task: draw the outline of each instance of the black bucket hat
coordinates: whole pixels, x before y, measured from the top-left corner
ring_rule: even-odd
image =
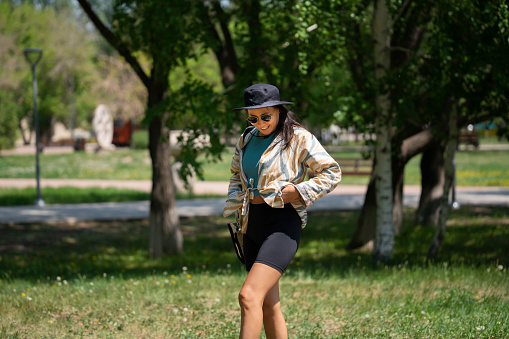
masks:
[[[291,102],[285,101],[281,101],[279,91],[277,87],[269,84],[261,84],[255,84],[245,89],[244,94],[244,107],[234,108],[233,111],[237,110],[246,109],[254,109],[285,104],[294,104]]]

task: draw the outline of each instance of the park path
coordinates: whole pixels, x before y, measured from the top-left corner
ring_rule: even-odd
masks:
[[[117,220],[140,219],[149,218],[149,201],[137,201],[133,202],[69,204],[49,205],[38,207],[33,205],[27,206],[0,207],[0,223],[73,222],[91,220]],[[354,210],[362,207],[367,186],[359,185],[344,185],[340,184],[334,191],[319,200],[307,210],[309,211],[340,210]],[[509,209],[509,187],[458,187],[456,191],[457,200],[461,206],[465,205],[488,206],[505,206]],[[77,187],[117,187],[137,189],[146,191],[150,189],[150,181],[91,180],[79,180],[41,179],[41,185],[44,199],[44,187],[72,186]],[[224,204],[225,198],[206,198],[201,199],[177,200],[177,211],[181,217],[210,216],[221,215]],[[226,195],[228,182],[197,182],[194,189],[195,194],[215,194]],[[404,206],[409,207],[417,207],[420,193],[420,186],[404,186]],[[0,179],[0,187],[35,187],[35,179]]]

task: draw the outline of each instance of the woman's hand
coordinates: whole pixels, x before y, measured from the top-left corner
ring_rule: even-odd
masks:
[[[282,190],[282,198],[284,203],[291,203],[297,200],[301,200],[301,196],[298,190],[292,185],[286,185]]]

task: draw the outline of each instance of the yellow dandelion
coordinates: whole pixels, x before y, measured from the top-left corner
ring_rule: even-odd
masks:
[[[188,273],[187,278],[191,278],[191,275],[189,274]]]
[[[25,297],[25,293],[22,293],[22,297]]]

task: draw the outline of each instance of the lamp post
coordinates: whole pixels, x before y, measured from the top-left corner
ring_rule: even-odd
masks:
[[[42,208],[45,204],[41,196],[40,181],[40,172],[39,157],[40,143],[39,126],[37,104],[37,91],[36,66],[42,57],[42,49],[38,48],[25,48],[24,53],[26,60],[31,64],[32,78],[33,99],[34,121],[36,133],[36,170],[37,192],[37,196],[34,204]]]

